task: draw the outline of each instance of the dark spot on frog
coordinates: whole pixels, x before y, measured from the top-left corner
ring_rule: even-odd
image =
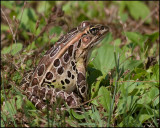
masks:
[[[47,72],[46,77],[47,80],[51,80],[53,77],[53,73],[49,72]]]
[[[78,43],[77,48],[80,48],[81,44],[81,38]]]
[[[69,71],[67,71],[67,74],[70,79],[71,76],[71,72]]]
[[[72,75],[72,79],[74,79],[74,75]]]
[[[73,66],[73,70],[76,71],[76,66]]]
[[[76,64],[72,61],[71,60],[71,65],[74,66]]]
[[[59,67],[61,68],[57,68],[59,69],[57,70],[58,74],[60,74],[61,75],[64,71],[63,67]]]
[[[46,95],[46,99],[50,100],[52,95],[52,91],[50,90],[49,89]]]
[[[31,83],[32,86],[37,85],[38,85],[38,79],[36,78],[35,77],[32,81],[32,85]]]
[[[66,84],[69,84],[71,82],[67,79],[65,79]]]
[[[54,82],[56,82],[56,80],[51,81]]]
[[[75,104],[74,98],[72,96],[68,96],[70,97],[67,97],[66,101],[69,107],[70,106],[74,106]]]
[[[79,83],[83,80],[85,80],[85,76],[81,73],[78,73],[78,83]]]
[[[85,85],[83,88],[82,86],[81,92],[84,93],[86,88]]]
[[[38,91],[38,86],[34,86],[32,95],[35,96],[37,95]]]
[[[63,80],[61,80],[61,84],[64,85],[65,84]]]
[[[54,62],[54,66],[57,67],[60,65],[60,60],[58,59],[57,58]]]
[[[73,45],[70,45],[68,49],[68,53],[71,57],[72,55],[73,49]]]
[[[43,63],[38,69],[38,76],[41,76],[43,74],[45,66],[44,65]]]
[[[51,85],[47,85],[53,88],[55,87],[52,83]]]
[[[39,95],[42,100],[45,96],[46,88],[41,89],[43,90],[39,90]]]
[[[69,54],[67,52],[64,56],[64,61],[67,62],[68,62],[69,58]]]

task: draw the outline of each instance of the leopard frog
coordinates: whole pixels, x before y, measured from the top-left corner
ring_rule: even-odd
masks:
[[[26,92],[28,98],[37,108],[42,109],[46,108],[46,100],[48,100],[51,107],[54,104],[58,96],[66,102],[68,106],[75,106],[82,102],[87,100],[87,92],[88,86],[86,80],[86,68],[89,57],[93,47],[97,45],[106,35],[109,31],[109,27],[99,24],[93,24],[87,21],[83,21],[78,27],[71,30],[65,35],[60,37],[60,38],[49,51],[47,51],[40,61],[37,67],[31,72],[27,73],[23,79],[21,84],[21,88]]]

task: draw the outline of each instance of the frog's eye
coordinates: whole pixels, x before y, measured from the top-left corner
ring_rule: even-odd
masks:
[[[89,30],[92,35],[96,35],[98,33],[99,29],[94,27],[91,27]]]
[[[83,21],[78,27],[79,32],[80,31],[84,31],[85,28],[90,25],[90,22],[86,21]]]
[[[90,25],[90,22],[86,21],[84,21],[81,23],[81,27],[84,28],[85,28]]]

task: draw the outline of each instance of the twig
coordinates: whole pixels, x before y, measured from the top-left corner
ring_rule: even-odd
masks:
[[[81,106],[85,105],[85,104],[90,102],[96,99],[97,99],[103,95],[99,95],[101,96],[98,96],[94,98],[83,103],[73,107],[68,107],[71,108],[79,108]]]
[[[36,38],[39,38],[42,34],[43,36],[43,34],[46,30],[48,28],[49,24],[46,24],[42,29],[38,36],[35,37],[34,41],[38,39]]]
[[[119,82],[123,83],[126,82],[160,82],[158,81],[116,81]],[[109,80],[112,82],[115,82],[111,80]]]
[[[139,24],[137,24],[137,26],[132,30],[134,31],[138,29],[144,22],[154,14],[157,10],[157,8],[155,8],[149,15],[142,20],[141,20]]]
[[[6,20],[8,24],[13,37],[13,39],[15,42],[16,44],[16,39],[15,39],[18,28],[20,24],[20,22],[19,23],[18,21],[18,25],[15,31],[15,32],[14,34],[11,26],[5,14],[2,9],[1,7],[2,14],[4,15],[5,19]],[[27,2],[25,0],[24,5],[22,9],[22,13],[20,19],[20,20],[21,21],[24,10],[25,6]]]
[[[27,3],[25,0],[24,5],[22,9],[22,12],[20,18],[20,19],[17,26],[15,31],[14,36],[16,36],[18,28],[21,22],[22,17],[24,10],[25,7]]]
[[[2,9],[1,7],[1,11],[5,18],[5,19],[7,22],[9,26],[10,30],[12,34],[13,35],[14,35],[13,32],[12,28],[5,14]]]
[[[15,43],[16,44],[17,44],[16,37],[17,32],[20,24],[21,22],[22,17],[24,10],[25,7],[27,2],[25,0],[24,5],[25,6],[23,6],[21,15],[20,19],[18,23],[18,25],[16,25],[16,29],[14,33],[10,23],[9,22],[5,14],[2,9],[1,9],[3,16],[4,14],[5,19],[7,22],[9,26],[9,28],[11,32],[13,39]],[[21,57],[18,51],[18,55],[22,63],[22,61]],[[17,48],[17,45],[16,46]],[[16,65],[15,64],[15,66],[16,66]]]
[[[33,40],[34,41],[38,39],[39,37],[43,35],[43,34],[46,30],[50,24],[52,20],[56,18],[56,16],[51,14],[48,19],[47,22],[47,24],[43,27],[41,31]]]

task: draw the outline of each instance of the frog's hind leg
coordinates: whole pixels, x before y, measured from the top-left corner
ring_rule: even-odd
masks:
[[[61,98],[61,103],[60,101],[61,107],[62,109],[65,105],[64,104],[65,101],[66,103],[69,107],[77,106],[81,103],[81,99],[76,95],[78,94],[72,93],[74,92],[70,93],[70,94],[62,90],[60,90],[53,88],[44,87],[40,87],[37,85],[35,86],[34,86],[27,88],[26,93],[28,94],[26,94],[29,100],[34,104],[36,108],[41,109],[45,109],[47,106],[47,100],[48,102],[49,108],[52,108],[53,104],[54,106],[56,102],[57,104],[57,98]]]

